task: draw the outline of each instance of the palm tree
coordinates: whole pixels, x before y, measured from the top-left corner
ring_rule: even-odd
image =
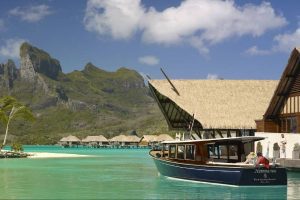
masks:
[[[5,146],[9,128],[10,123],[12,119],[17,118],[22,118],[25,120],[32,121],[35,119],[30,109],[21,103],[19,102],[14,98],[10,96],[7,96],[0,99],[0,119],[4,124],[6,127],[4,139],[1,149]]]

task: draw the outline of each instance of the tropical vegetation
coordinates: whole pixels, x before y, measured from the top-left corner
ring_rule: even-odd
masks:
[[[1,148],[5,146],[6,144],[9,128],[9,126],[12,120],[17,118],[21,118],[27,121],[32,121],[35,119],[30,109],[21,103],[19,102],[14,98],[10,96],[6,96],[0,99],[0,119],[3,124],[4,124],[5,128],[5,133],[3,142]]]

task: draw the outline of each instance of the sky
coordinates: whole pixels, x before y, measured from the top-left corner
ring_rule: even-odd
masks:
[[[300,45],[300,4],[299,0],[275,1],[240,0],[234,1],[202,0],[169,1],[155,0],[53,0],[0,0],[0,64],[12,58],[19,66],[19,47],[25,41],[48,52],[51,56],[59,60],[65,73],[83,69],[86,63],[91,62],[96,66],[109,71],[114,71],[121,67],[125,67],[136,70],[143,75],[147,75],[154,79],[164,78],[159,68],[163,68],[171,79],[215,79],[219,78],[228,79],[279,79],[288,61],[292,49]]]

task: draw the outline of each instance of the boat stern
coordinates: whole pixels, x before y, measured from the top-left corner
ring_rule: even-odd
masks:
[[[256,168],[244,169],[242,172],[240,181],[239,185],[251,185],[255,186],[266,185],[264,186],[273,185],[287,185],[287,176],[286,169],[282,167],[271,167],[267,169],[263,167],[260,167]]]

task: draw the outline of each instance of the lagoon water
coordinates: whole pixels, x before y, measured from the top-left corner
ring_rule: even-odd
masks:
[[[223,186],[174,180],[159,176],[153,162],[148,155],[148,149],[106,149],[74,148],[64,149],[57,146],[25,146],[25,151],[32,152],[74,153],[87,155],[91,155],[94,157],[74,158],[52,158],[30,159],[0,159],[0,199],[18,199],[22,198],[31,199],[105,199],[300,199],[300,172],[288,172],[288,187],[237,187]]]

